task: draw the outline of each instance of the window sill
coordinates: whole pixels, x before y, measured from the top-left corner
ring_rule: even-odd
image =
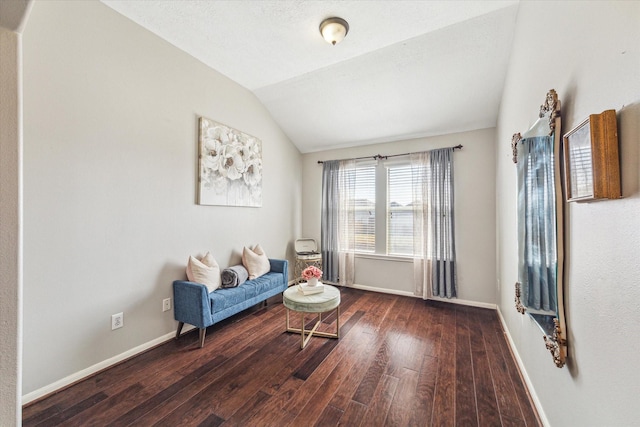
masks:
[[[355,253],[355,257],[359,259],[368,259],[384,261],[400,262],[413,263],[414,258],[408,256],[386,255],[381,254],[361,253]]]

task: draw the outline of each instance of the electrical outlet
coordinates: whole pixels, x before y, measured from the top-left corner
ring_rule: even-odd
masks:
[[[171,308],[171,298],[165,298],[167,299],[163,299],[163,312],[169,311]]]
[[[122,311],[121,313],[118,313],[111,316],[111,320],[112,330],[114,330],[120,328],[124,326],[124,319]]]

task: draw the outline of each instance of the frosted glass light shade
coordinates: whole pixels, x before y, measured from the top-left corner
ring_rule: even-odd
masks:
[[[342,41],[348,33],[349,27],[348,23],[344,19],[336,17],[332,17],[324,20],[320,25],[320,31],[324,39],[330,44],[334,45]]]

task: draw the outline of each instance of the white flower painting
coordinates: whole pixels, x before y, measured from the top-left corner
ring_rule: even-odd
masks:
[[[262,207],[262,145],[259,139],[204,117],[200,117],[199,136],[199,179],[198,204],[203,205],[214,205]]]

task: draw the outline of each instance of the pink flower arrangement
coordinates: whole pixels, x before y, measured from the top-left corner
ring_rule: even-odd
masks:
[[[307,280],[308,280],[314,277],[318,279],[322,277],[323,271],[318,268],[314,266],[309,266],[302,271],[302,277]]]

